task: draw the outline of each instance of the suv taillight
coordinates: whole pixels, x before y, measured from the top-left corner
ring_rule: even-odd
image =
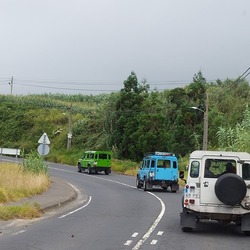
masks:
[[[192,204],[196,203],[195,202],[195,200],[193,199],[189,199],[189,203]]]

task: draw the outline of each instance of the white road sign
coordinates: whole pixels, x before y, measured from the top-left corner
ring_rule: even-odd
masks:
[[[43,144],[50,144],[50,141],[46,133],[44,133],[38,141],[38,143]]]
[[[37,149],[39,154],[43,156],[48,154],[50,150],[50,147],[46,144],[41,144],[37,147],[39,148]]]

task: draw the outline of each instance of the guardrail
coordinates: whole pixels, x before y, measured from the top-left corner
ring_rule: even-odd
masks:
[[[10,155],[14,156],[13,155],[17,158],[19,155],[20,157],[20,149],[5,148],[0,148],[0,155]]]

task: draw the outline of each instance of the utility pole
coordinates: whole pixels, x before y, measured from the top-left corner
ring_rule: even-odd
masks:
[[[72,138],[72,105],[70,105],[69,109],[68,113],[69,111],[68,123],[69,121],[68,128],[68,135],[67,146],[67,150],[70,150],[71,146]]]
[[[12,96],[13,88],[13,77],[12,75],[11,82],[9,83],[11,87],[11,94]]]
[[[208,146],[208,105],[209,107],[208,102],[208,94],[206,89],[205,96],[205,104],[204,109],[201,109],[197,107],[189,107],[191,108],[199,111],[203,113],[203,119],[204,117],[203,124],[203,148],[201,149],[206,150],[207,150]]]
[[[205,97],[205,103],[204,118],[204,123],[203,138],[203,150],[207,150],[208,142],[208,95],[206,90]]]

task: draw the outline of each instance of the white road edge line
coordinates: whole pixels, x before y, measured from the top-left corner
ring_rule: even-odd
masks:
[[[156,198],[160,201],[161,205],[162,208],[160,213],[159,215],[153,224],[150,228],[138,242],[132,249],[133,250],[138,250],[149,237],[154,230],[157,226],[162,218],[165,212],[165,205],[161,199],[157,196],[154,194],[150,192],[147,192]]]
[[[148,191],[146,192],[149,194],[150,194],[159,200],[161,204],[161,211],[157,218],[154,222],[150,228],[132,249],[133,250],[138,250],[149,237],[154,230],[157,226],[161,220],[165,212],[165,205],[164,203],[159,197],[152,193]],[[95,178],[111,182],[136,189],[137,189],[136,187],[120,182],[103,178],[101,177],[89,175],[86,176],[90,177]],[[64,170],[52,167],[48,167],[57,170],[74,173],[73,171]],[[83,208],[84,207],[77,209],[75,212]],[[85,206],[89,204],[90,200],[89,202]],[[70,213],[66,215],[66,216],[70,214]],[[65,217],[64,215],[63,219]],[[90,198],[91,200],[91,197]]]
[[[26,232],[26,230],[21,230],[17,232],[12,234],[12,236],[13,236]]]
[[[90,196],[88,201],[84,206],[80,207],[79,208],[72,211],[59,217],[58,218],[58,219],[62,219],[70,215],[75,213],[80,210],[88,206],[92,199],[92,197]]]

